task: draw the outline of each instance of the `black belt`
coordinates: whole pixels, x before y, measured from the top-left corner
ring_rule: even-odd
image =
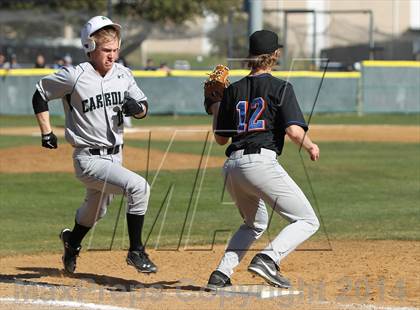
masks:
[[[109,148],[103,149],[106,150],[106,154],[109,155],[113,154],[114,155],[119,153],[120,149],[120,145],[117,145],[117,146]],[[89,152],[93,155],[101,155],[101,149],[89,149]]]
[[[226,154],[228,158],[232,153],[236,151],[239,151],[243,150],[243,155],[254,154],[260,154],[261,152],[261,148],[257,147],[248,147],[244,149],[232,150],[231,151],[228,147]]]
[[[243,153],[244,155],[251,154],[260,154],[261,152],[261,148],[257,147],[248,147],[244,149]]]

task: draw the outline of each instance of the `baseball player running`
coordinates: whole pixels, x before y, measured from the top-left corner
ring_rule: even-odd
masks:
[[[218,144],[225,145],[231,137],[231,143],[226,151],[227,159],[223,168],[227,188],[244,221],[232,237],[218,267],[210,276],[207,287],[214,289],[231,285],[230,279],[234,269],[240,262],[253,242],[263,234],[268,224],[267,203],[280,215],[289,221],[288,225],[270,242],[264,250],[255,255],[247,269],[262,277],[271,285],[288,289],[291,285],[289,280],[280,274],[279,263],[300,244],[316,232],[319,227],[319,222],[309,202],[301,190],[277,161],[277,156],[281,154],[286,134],[296,144],[301,144],[314,162],[319,158],[319,149],[305,133],[308,129],[300,109],[291,84],[273,77],[270,73],[273,66],[277,63],[281,46],[275,33],[267,30],[253,32],[249,39],[249,58],[248,65],[251,70],[249,75],[232,84],[224,91],[222,101],[213,103],[210,107],[213,118],[214,137]]]
[[[148,184],[144,178],[122,166],[123,134],[123,116],[131,116],[138,119],[146,116],[148,109],[147,98],[137,85],[130,71],[125,67],[116,63],[121,41],[121,26],[104,16],[97,16],[90,19],[84,26],[81,32],[81,41],[85,52],[89,60],[74,67],[65,67],[56,73],[42,78],[37,84],[33,99],[33,107],[42,135],[42,146],[51,149],[58,148],[57,138],[51,128],[47,102],[53,99],[62,98],[65,114],[65,138],[74,147],[73,162],[76,176],[86,187],[86,196],[75,216],[74,230],[62,229],[60,236],[64,246],[63,262],[65,271],[73,273],[76,267],[76,259],[81,249],[81,242],[90,229],[104,216],[114,194],[123,194],[127,196],[128,204],[126,216],[130,246],[126,261],[140,272],[153,273],[158,270],[146,253],[141,240],[142,227],[148,204],[150,189]]]

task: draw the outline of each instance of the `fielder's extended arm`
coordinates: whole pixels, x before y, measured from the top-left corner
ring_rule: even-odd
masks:
[[[286,128],[286,133],[289,138],[296,144],[300,146],[301,145],[309,154],[312,161],[316,161],[319,157],[319,150],[318,146],[314,143],[313,143],[309,137],[305,132],[303,128],[297,125],[292,125]]]

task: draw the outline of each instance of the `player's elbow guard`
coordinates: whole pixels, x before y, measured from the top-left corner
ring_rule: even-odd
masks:
[[[40,90],[36,90],[34,94],[32,100],[32,104],[35,115],[49,110],[47,101],[44,100],[41,95],[39,91]]]

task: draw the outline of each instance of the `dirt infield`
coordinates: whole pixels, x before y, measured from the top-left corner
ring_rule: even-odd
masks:
[[[53,152],[38,146],[23,146],[0,149],[0,172],[9,173],[42,172],[73,172],[71,157],[72,148],[67,144],[62,143],[58,149]],[[311,136],[314,141],[336,141],[393,142],[420,143],[420,126],[406,126],[372,125],[367,126],[353,125],[313,125],[311,129]],[[205,141],[205,139],[212,139],[209,126],[179,126],[177,127],[156,127],[128,129],[125,135],[125,139],[133,139],[146,140],[150,137],[152,141]],[[151,160],[148,168],[154,170],[159,169],[177,170],[197,168],[200,163],[200,155],[170,152],[166,153],[159,150],[152,149],[150,155]],[[126,147],[124,151],[124,164],[127,168],[135,170],[147,170],[147,151],[142,149]],[[39,135],[39,129],[35,127],[18,127],[14,128],[0,128],[0,135],[18,135],[35,136]],[[224,161],[224,157],[213,157],[208,158],[208,167],[221,167]],[[53,129],[58,136],[64,137],[64,131],[61,127]]]
[[[309,132],[310,135],[314,141],[342,141],[387,142],[395,142],[418,143],[420,140],[420,126],[377,125],[312,125]],[[178,141],[203,141],[206,137],[207,133],[211,130],[211,126],[184,126],[168,127],[155,126],[151,127],[140,127],[126,130],[125,135],[125,139],[148,139],[150,132],[152,140],[169,140],[172,138]],[[8,128],[0,128],[0,135],[16,135],[39,136],[39,129],[36,127],[10,127]],[[59,136],[63,136],[64,132],[63,128],[54,128],[54,132]]]
[[[71,158],[73,150],[71,146],[66,144],[58,146],[60,147],[53,151],[37,146],[22,146],[3,149],[0,150],[0,172],[7,173],[49,172],[66,172],[73,173],[74,170]],[[152,149],[149,155],[147,154],[147,150],[129,147],[124,147],[124,166],[131,170],[140,171],[146,171],[149,163],[149,169],[156,170],[160,168],[168,170],[179,170],[197,168],[200,164],[201,156],[192,154],[170,152],[166,153],[159,150]],[[209,158],[207,168],[222,167],[225,157],[213,157]],[[154,160],[147,161],[148,157]]]
[[[367,142],[394,142],[417,143],[420,141],[420,126],[407,126],[385,125],[312,125],[309,132],[312,139],[318,142],[327,141],[344,141]],[[168,140],[171,138],[179,140],[198,140],[202,141],[206,136],[207,132],[211,130],[211,126],[182,126],[178,127],[152,127],[144,129],[140,132],[128,132],[125,136],[129,139],[145,139],[150,130],[152,134],[152,139],[161,140]]]
[[[82,252],[76,274],[71,277],[64,275],[61,270],[60,254],[48,254],[32,256],[1,257],[0,278],[0,297],[4,297],[36,300],[38,299],[114,305],[114,306],[145,309],[276,309],[280,308],[293,309],[385,309],[383,307],[420,307],[420,301],[420,263],[420,242],[398,241],[332,241],[332,251],[295,251],[281,265],[282,270],[293,282],[293,290],[303,291],[302,295],[267,299],[244,296],[240,297],[222,296],[206,292],[202,288],[207,282],[209,274],[217,264],[223,252],[223,246],[217,246],[211,251],[149,251],[160,268],[158,273],[150,276],[139,274],[125,263],[125,252],[120,251],[104,252]],[[232,278],[233,284],[263,284],[262,280],[254,277],[246,271],[246,267],[255,252],[249,252]],[[0,303],[0,309],[21,309],[22,305],[4,304]],[[27,305],[28,309],[39,309],[38,306]],[[54,308],[51,304],[48,309]]]

